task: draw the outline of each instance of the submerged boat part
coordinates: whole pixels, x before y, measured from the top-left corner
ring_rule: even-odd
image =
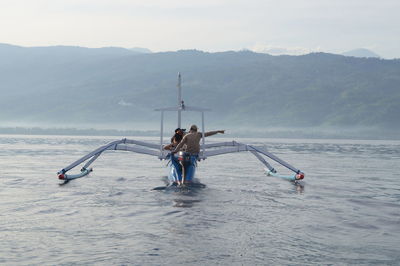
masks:
[[[268,176],[272,176],[284,179],[291,181],[298,181],[304,179],[304,173],[300,173],[302,172],[292,175],[283,175],[279,174],[276,172],[270,171],[266,171],[266,173]]]
[[[93,171],[93,169],[91,168],[87,169],[83,168],[81,169],[81,173],[77,174],[68,174],[68,175],[64,173],[60,173],[58,176],[59,179],[62,180],[71,180],[83,177],[89,174],[89,173]]]

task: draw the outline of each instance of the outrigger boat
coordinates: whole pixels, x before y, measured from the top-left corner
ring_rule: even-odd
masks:
[[[115,150],[128,151],[152,156],[156,157],[160,160],[170,160],[170,169],[168,179],[171,184],[183,185],[185,180],[193,180],[194,178],[197,162],[213,156],[232,153],[247,151],[254,155],[266,168],[266,174],[272,176],[292,181],[302,180],[305,176],[303,172],[269,152],[263,147],[255,146],[234,141],[211,143],[205,143],[205,131],[204,112],[211,110],[200,107],[186,106],[182,100],[181,75],[178,73],[178,105],[174,107],[159,108],[155,110],[161,112],[160,139],[160,143],[152,143],[124,138],[120,140],[116,140],[98,148],[62,169],[57,174],[59,179],[66,183],[72,180],[86,176],[94,170],[90,166],[96,159],[106,151]],[[190,156],[182,152],[175,154],[163,149],[164,145],[164,113],[173,111],[178,113],[178,128],[181,128],[181,116],[182,112],[197,112],[201,114],[202,136],[201,150],[196,160],[190,160]],[[295,173],[291,175],[280,175],[271,164],[267,162],[266,158],[270,159]],[[79,174],[67,174],[68,171],[82,164],[84,164]]]

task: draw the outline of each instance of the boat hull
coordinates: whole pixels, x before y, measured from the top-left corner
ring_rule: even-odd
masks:
[[[197,156],[195,156],[191,155],[187,161],[185,161],[179,160],[179,156],[172,156],[171,159],[170,170],[168,176],[168,178],[169,182],[174,183],[179,183],[183,182],[187,183],[192,182],[195,176],[196,169],[197,165]]]

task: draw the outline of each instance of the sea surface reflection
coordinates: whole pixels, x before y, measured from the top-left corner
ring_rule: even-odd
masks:
[[[207,187],[184,190],[152,190],[165,185],[164,178],[168,171],[164,163],[145,155],[122,152],[104,153],[94,164],[94,173],[60,187],[55,172],[90,151],[114,139],[107,137],[0,136],[0,264],[11,265],[147,265],[204,265],[208,264],[239,265],[293,265],[336,265],[363,264],[396,265],[400,260],[400,187],[397,170],[400,163],[400,141],[242,139],[241,142],[263,145],[270,151],[304,171],[306,176],[303,182],[291,182],[264,175],[263,166],[250,154],[244,153],[210,158],[198,164],[197,178]],[[150,137],[142,140],[158,141]],[[280,173],[286,170],[277,166]]]

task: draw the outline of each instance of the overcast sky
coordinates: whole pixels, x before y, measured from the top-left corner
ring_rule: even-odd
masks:
[[[357,48],[368,48],[385,58],[400,58],[400,0],[178,0],[0,0],[0,42],[24,46],[72,45],[90,47],[118,46],[127,48],[144,47],[156,52],[161,51],[173,51],[181,49],[196,49],[213,52],[218,51],[249,49],[257,51],[263,51],[277,48],[287,50],[292,54],[319,51],[339,53]]]

